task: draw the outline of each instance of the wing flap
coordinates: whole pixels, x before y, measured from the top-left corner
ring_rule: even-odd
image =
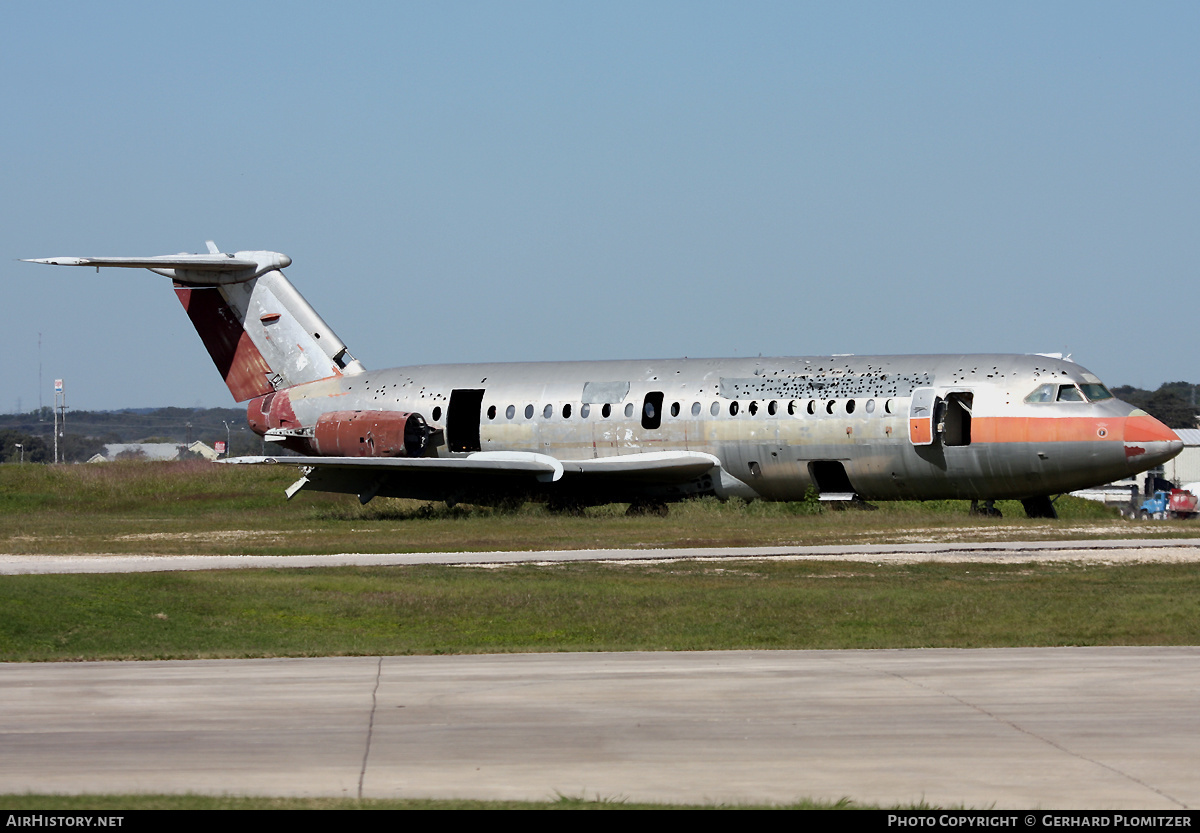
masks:
[[[720,460],[714,455],[702,452],[682,451],[661,451],[579,460],[563,460],[562,464],[565,473],[572,476],[609,477],[667,484],[686,482],[701,476],[720,465]]]

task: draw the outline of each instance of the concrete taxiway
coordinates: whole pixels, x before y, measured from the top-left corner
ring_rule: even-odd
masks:
[[[1045,648],[1041,649],[643,653],[298,659],[0,665],[0,792],[142,792],[552,799],[556,794],[636,800],[709,802],[788,801],[802,797],[1006,808],[1179,808],[1200,806],[1200,760],[1194,752],[1200,728],[1200,648]]]
[[[410,553],[351,553],[320,555],[150,555],[104,554],[44,555],[0,554],[0,575],[33,574],[146,572],[262,568],[300,568],[346,566],[397,566],[423,564],[488,565],[590,561],[642,562],[687,559],[759,559],[763,558],[892,562],[940,561],[1087,561],[1097,563],[1138,562],[1200,562],[1200,539],[1145,539],[981,542],[862,544],[844,545],[642,549],[599,549],[539,551]]]

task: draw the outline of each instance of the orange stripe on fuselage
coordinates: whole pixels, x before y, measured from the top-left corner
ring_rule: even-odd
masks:
[[[971,443],[1085,442],[1106,441],[1149,442],[1170,442],[1179,440],[1173,431],[1154,418],[1147,415],[1126,417],[1066,417],[1044,418],[1010,417],[976,417],[971,424]]]
[[[1124,436],[1125,442],[1179,442],[1180,438],[1174,431],[1158,420],[1148,415],[1127,416]]]

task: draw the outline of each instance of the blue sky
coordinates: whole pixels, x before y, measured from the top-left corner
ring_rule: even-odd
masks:
[[[291,279],[368,367],[437,362],[855,353],[1068,352],[1113,385],[1200,379],[1195,364],[1195,240],[1200,218],[1200,6],[1193,3],[345,3],[69,3],[5,4],[6,44],[0,52],[2,272],[0,411],[37,407],[40,332],[43,402],[52,403],[52,378],[63,377],[72,408],[233,404],[164,278],[143,271],[58,269],[16,262],[18,258],[60,255],[146,255],[201,250],[211,237],[225,250],[270,249],[292,256]]]

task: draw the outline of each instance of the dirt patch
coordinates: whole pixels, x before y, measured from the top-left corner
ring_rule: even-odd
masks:
[[[115,536],[115,540],[133,541],[137,540],[152,541],[211,541],[234,542],[252,540],[282,540],[284,536],[277,532],[262,530],[219,530],[208,532],[163,532],[130,534]]]

